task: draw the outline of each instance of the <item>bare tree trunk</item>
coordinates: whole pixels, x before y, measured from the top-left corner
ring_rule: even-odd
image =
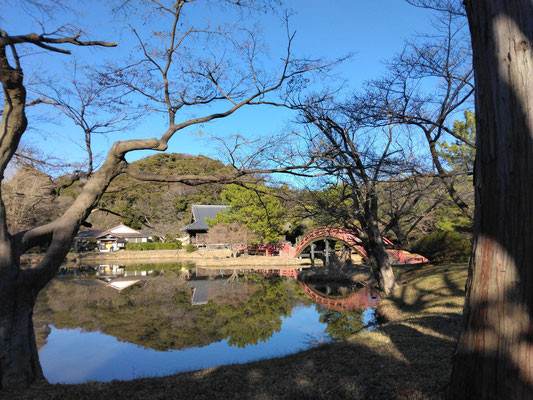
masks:
[[[533,190],[533,1],[505,0],[467,1],[466,5],[472,37],[476,78],[476,99],[477,151],[475,170],[475,183],[476,199],[474,243],[467,284],[467,294],[464,310],[464,324],[457,348],[448,395],[448,399],[533,399],[533,247],[530,242],[532,238]]]
[[[396,288],[397,284],[388,254],[379,228],[378,219],[378,206],[377,197],[374,193],[364,206],[365,210],[363,219],[360,221],[367,236],[366,250],[370,258],[374,258],[376,264],[374,274],[379,285],[380,290],[382,290],[386,296],[390,295]]]
[[[397,286],[394,274],[387,251],[386,251],[380,231],[376,220],[370,221],[366,230],[368,237],[368,252],[371,257],[375,258],[376,263],[374,273],[379,285],[379,287],[385,294],[387,296],[391,294]]]
[[[3,227],[0,234],[0,390],[4,388],[20,388],[27,387],[31,384],[45,379],[39,361],[32,318],[33,314],[33,308],[39,292],[55,274],[70,247],[73,229],[77,230],[79,225],[65,226],[61,231],[57,230],[53,233],[59,240],[51,243],[48,252],[36,268],[32,269],[20,269],[20,250],[24,243],[17,237],[12,237],[5,228],[5,211],[3,203],[0,199],[0,223]],[[68,239],[63,238],[68,235]]]
[[[6,387],[24,387],[33,382],[43,380],[43,374],[39,363],[33,327],[32,317],[33,307],[38,290],[34,291],[31,286],[26,286],[23,272],[20,270],[18,250],[7,230],[6,211],[0,194],[0,390]],[[23,76],[22,72],[9,66],[4,46],[0,48],[0,75],[4,91],[4,111],[0,124],[0,139],[1,144],[0,159],[0,180],[2,179],[5,169],[16,149],[21,136],[27,125],[27,121],[24,110],[26,98],[26,91],[22,83]]]
[[[39,361],[34,332],[32,316],[37,293],[29,287],[22,285],[18,282],[9,284],[2,283],[0,295],[0,389],[8,387],[13,388],[27,387],[32,383],[44,380],[43,373]],[[11,278],[17,281],[17,275]]]
[[[398,215],[394,215],[388,225],[389,226],[391,231],[395,234],[396,238],[396,243],[400,248],[404,249],[409,247],[409,243],[408,238],[406,234],[402,229],[399,222],[400,221],[400,217]]]

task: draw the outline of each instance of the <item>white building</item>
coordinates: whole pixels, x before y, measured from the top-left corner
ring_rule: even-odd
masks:
[[[102,232],[102,233],[96,237],[99,250],[102,252],[117,251],[125,248],[126,243],[136,243],[151,242],[152,240],[151,232],[145,232],[139,231],[122,224],[121,224]]]

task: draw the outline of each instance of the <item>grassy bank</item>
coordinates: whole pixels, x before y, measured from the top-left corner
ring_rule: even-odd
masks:
[[[241,365],[225,366],[160,378],[148,378],[131,381],[74,385],[44,385],[20,392],[3,393],[0,398],[33,399],[190,399],[372,399],[438,399],[442,397],[450,371],[450,362],[459,328],[466,270],[465,266],[427,266],[405,268],[400,277],[403,284],[393,297],[383,302],[380,310],[389,321],[377,330],[356,335],[346,342],[329,344],[290,356]]]

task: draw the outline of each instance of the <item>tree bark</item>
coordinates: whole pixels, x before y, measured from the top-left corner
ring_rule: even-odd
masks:
[[[31,288],[20,284],[20,279],[15,275],[14,280],[10,285],[2,284],[0,294],[0,388],[21,388],[26,387],[35,382],[45,380],[39,361],[32,318],[37,292]]]
[[[86,219],[99,200],[112,179],[121,173],[124,163],[123,154],[116,148],[121,145],[128,146],[122,142],[112,148],[103,166],[88,181],[83,191],[65,213],[54,222],[13,236],[8,233],[5,206],[0,192],[0,389],[24,387],[44,379],[37,352],[32,319],[33,307],[39,292],[54,275],[69,249],[73,238],[82,222]],[[19,141],[27,126],[25,111],[26,91],[23,82],[22,71],[11,67],[7,61],[5,49],[0,46],[0,77],[4,91],[4,110],[0,124],[0,181],[6,167],[17,148]],[[20,255],[33,246],[45,243],[49,244],[47,252],[37,266],[23,270],[20,267]],[[129,142],[130,147],[137,143]]]
[[[375,271],[375,275],[379,285],[380,290],[382,290],[387,297],[394,291],[397,286],[394,274],[389,257],[384,245],[383,240],[376,221],[374,221],[369,224],[367,231],[368,235],[368,245],[369,249],[368,254],[374,257],[376,262]]]
[[[0,194],[0,390],[7,387],[25,387],[32,383],[43,379],[43,374],[40,365],[35,340],[32,318],[33,307],[38,291],[24,284],[24,277],[19,265],[19,258],[11,236],[8,232],[5,208]],[[20,138],[28,125],[24,110],[26,98],[26,91],[22,83],[23,79],[22,71],[10,67],[6,57],[5,47],[0,47],[0,77],[4,91],[4,109],[0,125],[0,181],[5,170],[18,145]]]
[[[379,228],[377,195],[373,192],[364,206],[365,210],[363,219],[360,221],[367,236],[366,250],[368,255],[375,260],[374,273],[380,289],[387,297],[397,288],[397,284],[389,257]]]
[[[532,237],[533,189],[533,0],[491,0],[481,1],[465,0],[472,38],[476,87],[476,123],[477,127],[475,177],[476,208],[475,213],[473,254],[470,262],[462,331],[455,356],[448,399],[533,399],[533,268],[533,247],[530,242]]]

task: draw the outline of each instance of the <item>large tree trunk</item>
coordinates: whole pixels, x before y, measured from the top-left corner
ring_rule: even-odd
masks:
[[[86,184],[84,192],[80,194],[64,215],[52,223],[11,236],[7,230],[5,207],[0,195],[0,389],[24,387],[44,379],[37,352],[32,319],[33,309],[38,293],[54,276],[69,250],[74,236],[94,205],[105,191],[108,184],[115,175],[116,164],[112,157]],[[35,267],[20,269],[20,254],[35,245],[48,243],[47,252]]]
[[[20,268],[18,254],[20,242],[14,242],[12,236],[8,233],[5,208],[0,194],[0,390],[4,388],[25,387],[34,382],[44,379],[38,356],[35,340],[32,317],[34,303],[40,287],[35,285],[29,285],[30,280],[26,280],[23,272]],[[20,138],[28,125],[25,113],[26,91],[23,84],[23,76],[22,71],[13,68],[8,64],[5,47],[0,47],[0,76],[4,92],[4,106],[0,126],[0,180],[2,180],[7,166],[18,145]]]
[[[32,319],[33,309],[37,294],[29,287],[13,282],[9,285],[3,282],[0,293],[0,388],[17,388],[26,387],[33,383],[44,379],[38,356]]]
[[[467,0],[466,4],[472,38],[476,79],[476,99],[477,151],[475,173],[476,206],[474,247],[470,265],[464,314],[464,324],[456,352],[448,398],[455,399],[533,399],[533,246],[530,242],[532,238],[533,178],[533,0]]]

